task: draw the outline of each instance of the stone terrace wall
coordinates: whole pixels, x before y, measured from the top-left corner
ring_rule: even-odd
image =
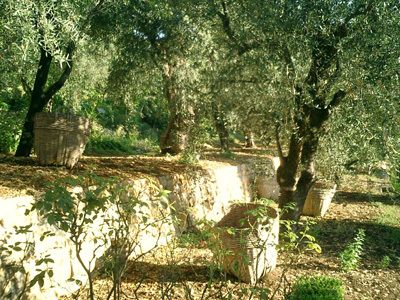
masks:
[[[40,238],[43,232],[56,229],[51,227],[35,213],[25,216],[24,211],[30,208],[34,197],[28,196],[6,199],[0,198],[0,247],[18,242],[30,241],[33,246],[29,249],[26,257],[23,256],[24,251],[15,252],[10,258],[2,254],[4,259],[1,263],[22,262],[27,272],[27,277],[21,273],[8,286],[6,293],[1,296],[1,286],[6,277],[7,268],[0,269],[0,299],[7,299],[21,290],[24,282],[28,282],[36,273],[35,261],[47,254],[56,261],[53,265],[54,275],[52,282],[48,281],[41,290],[36,284],[30,294],[26,294],[22,299],[57,299],[61,295],[68,294],[80,287],[74,283],[67,281],[71,276],[84,282],[85,274],[77,260],[75,250],[66,233],[59,230],[54,236],[41,241]],[[180,221],[174,228],[166,226],[162,227],[162,237],[160,240],[160,233],[149,230],[142,234],[139,247],[140,251],[144,252],[159,244],[167,243],[168,232],[179,233],[196,229],[196,222],[204,217],[217,222],[224,216],[231,201],[238,200],[248,203],[252,197],[252,184],[253,180],[248,166],[244,165],[237,166],[227,166],[212,170],[202,170],[190,174],[165,176],[157,179],[152,183],[159,185],[170,192],[168,201],[174,206]],[[134,187],[134,192],[141,195],[142,200],[151,199],[150,180],[143,179],[126,184]],[[18,235],[12,234],[15,226],[24,226],[31,225],[32,233]],[[93,251],[94,243],[89,238],[85,243],[86,255],[90,256]],[[94,226],[94,231],[97,226],[101,227],[102,219],[97,218],[98,225]],[[107,249],[101,249],[97,252],[99,256]]]
[[[244,165],[228,166],[216,169],[204,170],[189,174],[160,177],[159,182],[164,189],[171,191],[169,198],[170,203],[174,206],[180,220],[180,224],[176,229],[177,233],[181,233],[187,231],[196,231],[196,222],[204,218],[209,220],[218,222],[225,214],[230,203],[235,200],[239,200],[243,202],[249,202],[252,197],[252,190],[251,186],[253,181],[248,166]]]

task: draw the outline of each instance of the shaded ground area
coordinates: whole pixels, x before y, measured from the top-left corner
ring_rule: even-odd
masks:
[[[241,149],[233,149],[234,154],[230,155],[223,155],[216,149],[210,149],[202,155],[199,164],[192,165],[186,164],[181,157],[161,156],[114,156],[110,157],[92,156],[85,156],[81,158],[74,168],[70,170],[64,167],[56,166],[40,166],[36,157],[22,158],[17,158],[12,156],[0,154],[0,197],[7,198],[30,194],[45,190],[47,182],[52,182],[56,179],[71,175],[75,176],[79,174],[84,174],[86,170],[91,170],[104,179],[113,176],[117,176],[123,179],[132,179],[145,177],[160,176],[171,174],[190,172],[200,168],[214,168],[225,165],[236,165],[252,159],[261,159],[266,155],[264,150],[254,150],[245,152]]]
[[[286,286],[282,283],[274,299],[283,299],[284,290],[300,275],[323,274],[343,279],[346,300],[361,299],[378,299],[395,300],[400,298],[400,218],[396,225],[390,226],[380,224],[380,217],[383,213],[379,203],[385,203],[389,205],[399,205],[395,198],[387,194],[365,194],[356,190],[352,191],[347,190],[338,192],[326,215],[318,218],[306,217],[316,222],[311,231],[322,248],[322,253],[306,252],[292,265],[288,265],[283,256],[279,256],[277,268],[265,277],[258,287],[266,288],[272,291],[277,289],[282,276],[282,272],[287,269],[286,275],[288,282]],[[187,299],[183,296],[190,291],[192,299],[221,299],[219,294],[220,290],[232,291],[235,296],[239,295],[244,288],[251,289],[250,285],[241,283],[235,278],[228,276],[229,283],[223,288],[217,283],[207,288],[207,283],[210,279],[210,269],[204,262],[212,260],[212,253],[206,249],[176,249],[174,261],[164,248],[146,257],[139,262],[133,263],[126,280],[127,290],[131,291],[130,297],[135,297],[133,291],[137,288],[136,293],[137,299],[173,299]],[[339,255],[354,238],[360,228],[365,229],[366,235],[363,253],[358,268],[347,272],[341,271]],[[384,256],[391,258],[388,266],[382,264]],[[167,296],[168,288],[174,287],[175,291]],[[97,285],[104,288],[105,281],[98,281]],[[232,299],[249,299],[248,296],[239,296]],[[206,295],[215,295],[209,298],[203,297],[206,289]]]
[[[348,178],[337,193],[326,215],[321,218],[308,217],[303,219],[316,221],[311,230],[322,248],[322,253],[306,252],[292,265],[288,266],[281,254],[276,269],[266,276],[259,286],[272,290],[276,289],[280,281],[283,270],[287,269],[287,277],[289,285],[298,275],[325,274],[343,279],[346,300],[359,299],[381,299],[390,300],[400,299],[400,216],[391,221],[385,220],[385,210],[400,206],[400,200],[393,195],[387,193],[387,183],[381,180],[371,180],[358,176]],[[210,152],[203,157],[208,160],[202,160],[198,166],[192,166],[179,162],[177,158],[165,157],[84,157],[73,170],[53,166],[47,167],[39,166],[34,158],[15,158],[6,156],[0,157],[0,196],[4,198],[24,194],[32,194],[45,188],[45,183],[64,176],[81,174],[90,168],[101,177],[118,176],[125,178],[134,178],[146,176],[157,176],[172,173],[189,172],[197,168],[213,167],[256,159],[257,155],[267,155],[262,151],[236,154],[228,157]],[[231,291],[235,295],[234,299],[249,299],[238,295],[243,289],[251,286],[240,283],[232,276],[223,281],[226,285],[222,286],[218,279],[213,285],[207,285],[210,278],[210,267],[206,264],[212,260],[212,254],[208,249],[194,248],[176,248],[172,254],[169,248],[162,247],[157,250],[132,263],[123,285],[126,295],[121,299],[185,299],[185,294],[190,294],[192,299],[201,299],[205,295],[210,295],[209,299],[221,299],[221,291]],[[342,272],[338,255],[354,238],[360,228],[365,229],[366,235],[362,257],[358,269],[346,272]],[[99,295],[105,294],[106,288],[110,283],[105,280],[96,280],[96,289]],[[275,299],[282,299],[284,287],[283,283]],[[384,256],[390,258],[388,265],[382,265]],[[79,299],[87,299],[84,291]]]
[[[379,193],[380,183],[369,186],[371,194],[366,194],[359,190],[360,187],[353,188],[344,186],[336,195],[328,211],[325,216],[316,218],[310,217],[302,218],[317,222],[312,227],[311,232],[316,238],[322,249],[322,253],[304,252],[294,264],[288,265],[283,255],[279,256],[277,267],[263,279],[258,287],[273,291],[277,289],[282,276],[282,272],[286,269],[287,284],[282,283],[274,299],[283,299],[284,288],[288,289],[290,284],[300,275],[323,274],[339,278],[344,282],[345,300],[379,299],[394,300],[400,299],[400,219],[392,226],[380,224],[383,213],[382,203],[387,207],[400,205],[399,199],[392,195]],[[231,291],[235,296],[231,299],[249,299],[249,295],[245,296],[239,296],[244,288],[249,290],[252,286],[241,283],[233,277],[229,276],[223,280],[224,284],[217,280],[213,285],[208,285],[210,278],[210,268],[206,263],[212,261],[212,253],[208,249],[194,248],[175,248],[172,255],[169,248],[163,247],[132,264],[123,285],[127,295],[122,299],[222,299],[223,292]],[[365,229],[366,235],[363,252],[358,268],[347,272],[341,271],[341,265],[339,255],[354,238],[360,228]],[[98,280],[95,285],[98,291],[107,290],[108,282],[104,280]],[[390,257],[390,261],[387,266],[382,264],[384,256]],[[216,277],[221,280],[221,275],[216,272]],[[85,299],[86,295],[81,295],[81,299]],[[254,296],[252,299],[261,299]],[[192,297],[187,297],[188,292]]]

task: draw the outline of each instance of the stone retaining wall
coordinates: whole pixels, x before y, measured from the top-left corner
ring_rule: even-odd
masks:
[[[25,245],[30,245],[29,249],[15,251],[8,256],[3,248],[1,253],[0,286],[0,299],[11,299],[37,274],[35,262],[47,255],[56,261],[52,265],[54,275],[52,280],[45,280],[45,284],[42,289],[35,285],[30,293],[25,293],[21,299],[57,299],[62,295],[69,294],[80,287],[76,282],[67,282],[72,277],[85,283],[86,274],[77,260],[74,246],[66,233],[49,225],[35,212],[25,216],[25,211],[31,207],[34,197],[29,196],[6,199],[0,198],[0,247],[11,246],[21,247]],[[126,185],[133,188],[128,192],[137,195],[143,201],[150,201],[153,196],[151,185],[155,184],[170,192],[168,201],[174,208],[180,222],[173,228],[167,225],[160,227],[148,228],[139,234],[140,240],[138,252],[145,252],[160,244],[165,244],[170,236],[187,231],[196,230],[196,222],[203,218],[217,222],[223,217],[232,201],[250,202],[252,195],[252,189],[253,179],[248,166],[244,165],[228,166],[216,169],[202,170],[189,174],[177,174],[158,178],[151,182],[145,179],[130,182]],[[13,263],[23,264],[27,274],[17,272],[10,282],[6,285],[7,273],[10,269],[5,266]],[[84,244],[84,259],[90,260],[95,246],[93,239],[87,238]],[[30,232],[22,234],[15,234],[14,226],[25,226],[31,225]],[[93,226],[93,231],[101,230],[104,219],[98,218]],[[41,235],[48,230],[56,234],[41,241]],[[106,249],[96,249],[97,258],[101,256]],[[150,215],[154,206],[149,205]],[[45,268],[44,264],[38,267]],[[93,262],[90,267],[94,267]]]

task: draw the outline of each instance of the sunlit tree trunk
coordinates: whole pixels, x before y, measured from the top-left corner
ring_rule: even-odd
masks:
[[[279,206],[282,209],[290,203],[295,203],[294,209],[286,210],[281,219],[299,221],[308,192],[316,178],[314,166],[315,164],[315,158],[318,148],[319,139],[324,131],[324,126],[334,108],[338,106],[346,95],[344,91],[339,90],[334,95],[329,104],[324,107],[303,105],[303,112],[301,118],[295,118],[296,130],[292,135],[289,144],[287,156],[284,156],[282,148],[280,144],[278,131],[276,138],[278,151],[280,159],[280,165],[277,171],[277,181],[280,187]]]

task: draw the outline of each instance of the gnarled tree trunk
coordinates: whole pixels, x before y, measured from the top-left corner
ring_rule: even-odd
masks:
[[[295,203],[294,209],[285,210],[281,219],[299,221],[308,192],[312,185],[316,179],[314,165],[316,153],[318,149],[319,138],[324,133],[324,125],[335,107],[342,101],[346,94],[344,91],[339,90],[333,97],[329,104],[324,107],[303,105],[303,112],[302,117],[295,120],[297,130],[292,134],[290,142],[287,156],[284,157],[277,132],[277,144],[280,160],[280,165],[277,171],[277,181],[280,187],[279,206],[282,209],[290,203]]]
[[[245,147],[248,148],[255,148],[256,146],[254,137],[254,133],[251,130],[247,129],[245,131],[244,129]]]
[[[216,129],[219,137],[221,148],[221,150],[225,152],[230,150],[229,149],[229,131],[225,114],[222,110],[220,106],[220,104],[214,103],[213,102],[212,109],[212,113]]]
[[[34,118],[37,112],[41,112],[55,94],[58,91],[62,88],[69,76],[72,70],[72,55],[75,48],[74,43],[71,42],[67,48],[67,56],[70,60],[66,65],[62,74],[59,79],[46,90],[47,81],[51,65],[53,59],[52,55],[42,48],[40,50],[41,55],[35,80],[33,89],[30,93],[31,97],[30,105],[26,116],[20,140],[16,151],[15,156],[20,157],[28,157],[31,153],[33,147],[34,137]]]
[[[160,145],[161,152],[164,154],[168,153],[171,154],[178,154],[184,150],[189,145],[189,134],[190,128],[193,124],[194,114],[192,107],[187,107],[184,111],[180,106],[177,91],[174,85],[174,80],[173,76],[174,71],[173,66],[165,63],[164,70],[164,76],[165,94],[168,104],[170,114],[168,126],[161,136]]]

